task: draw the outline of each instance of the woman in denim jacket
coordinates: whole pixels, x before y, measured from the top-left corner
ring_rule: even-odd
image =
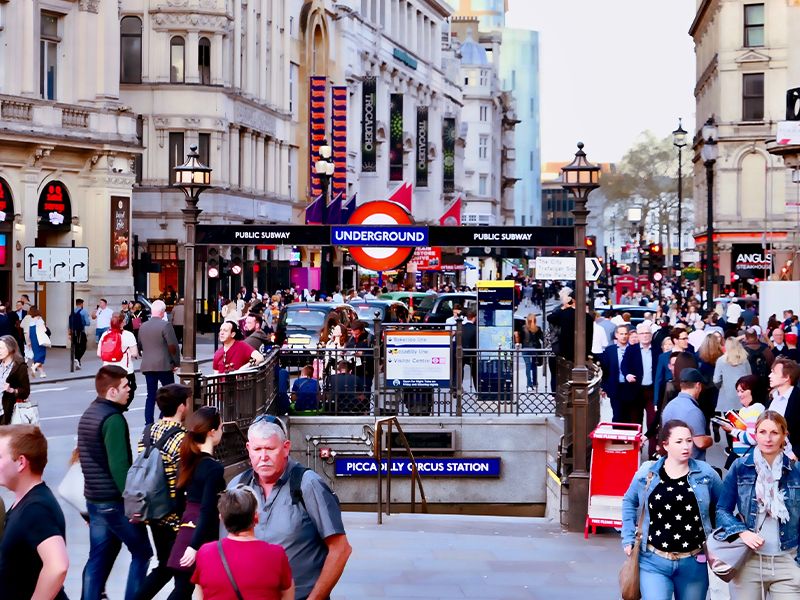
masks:
[[[659,443],[663,457],[658,460],[644,463],[636,473],[623,499],[623,519],[622,542],[624,551],[629,555],[632,550],[640,509],[644,506],[641,549],[639,558],[640,576],[640,589],[643,600],[670,600],[673,596],[678,600],[705,600],[709,584],[705,557],[702,553],[703,543],[712,530],[711,514],[721,492],[722,484],[720,477],[706,462],[692,459],[693,435],[687,424],[679,420],[670,420],[662,426],[659,436]]]
[[[800,525],[800,468],[783,453],[788,430],[786,419],[776,411],[766,410],[756,421],[755,434],[757,445],[752,451],[736,461],[726,476],[716,513],[717,525],[724,530],[718,537],[729,540],[738,537],[754,551],[730,585],[732,594],[737,600],[761,599],[763,591],[768,592],[773,600],[784,598],[800,599],[800,562],[798,558],[798,529]],[[738,511],[738,516],[733,515],[734,508]]]

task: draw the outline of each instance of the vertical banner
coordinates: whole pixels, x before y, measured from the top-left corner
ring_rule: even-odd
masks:
[[[112,196],[111,201],[110,254],[110,269],[116,270],[127,269],[130,265],[130,197]]]
[[[346,140],[347,130],[347,86],[333,86],[331,90],[332,100],[331,126],[332,138],[332,157],[334,165],[334,172],[331,184],[331,197],[345,193],[347,181],[347,144]],[[330,224],[337,224],[333,220]]]
[[[310,170],[309,177],[310,187],[309,192],[311,198],[315,198],[322,193],[322,189],[319,178],[315,175],[315,164],[318,158],[319,149],[325,139],[325,124],[326,76],[310,76],[309,128],[309,156]]]
[[[427,187],[428,183],[428,107],[417,107],[417,114],[416,149],[416,187]]]
[[[403,181],[403,94],[391,94],[390,99],[390,122],[389,181]]]
[[[443,139],[442,143],[443,171],[443,192],[453,192],[455,188],[455,151],[456,129],[456,122],[455,118],[448,117],[443,119]]]
[[[362,83],[362,120],[361,159],[361,168],[362,172],[375,172],[377,156],[376,151],[375,133],[376,123],[376,102],[377,98],[376,91],[376,78],[373,76],[366,76]]]

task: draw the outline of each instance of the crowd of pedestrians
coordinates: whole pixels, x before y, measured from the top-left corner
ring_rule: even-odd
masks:
[[[752,301],[733,299],[717,303],[713,311],[703,311],[697,299],[689,296],[652,304],[652,310],[634,329],[628,315],[608,313],[595,321],[595,330],[613,325],[613,338],[597,358],[603,372],[602,393],[609,398],[615,422],[643,424],[649,442],[645,451],[650,459],[642,464],[623,499],[622,546],[629,556],[637,536],[641,539],[638,556],[640,593],[643,599],[704,600],[708,595],[710,570],[707,559],[739,543],[750,554],[728,579],[731,599],[800,598],[800,559],[798,555],[798,523],[800,519],[800,468],[794,448],[800,447],[800,369],[797,351],[797,317],[787,309],[780,318],[773,314],[762,328]],[[707,454],[716,443],[723,452]]]

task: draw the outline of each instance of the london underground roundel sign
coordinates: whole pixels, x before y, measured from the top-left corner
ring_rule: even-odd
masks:
[[[414,222],[404,207],[397,203],[384,200],[376,200],[364,204],[357,208],[348,220],[348,225],[410,225]],[[348,247],[348,250],[353,258],[361,267],[376,271],[385,271],[393,269],[404,263],[414,251],[414,247]]]

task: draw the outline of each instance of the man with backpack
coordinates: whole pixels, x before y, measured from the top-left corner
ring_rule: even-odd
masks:
[[[134,370],[134,359],[138,357],[138,346],[134,335],[130,332],[123,329],[124,317],[121,313],[113,313],[109,328],[103,333],[98,344],[97,355],[102,361],[104,365],[119,365],[127,370],[130,389],[129,404],[133,402],[137,386]]]
[[[743,345],[747,353],[749,362],[753,375],[757,376],[759,381],[759,385],[757,397],[765,398],[769,389],[769,376],[772,365],[775,359],[773,354],[766,343],[761,342],[758,338],[759,333],[755,328],[751,327],[746,329]]]
[[[83,572],[82,600],[99,600],[122,543],[127,547],[131,555],[125,598],[134,598],[147,573],[152,551],[144,525],[131,522],[125,515],[122,497],[132,460],[128,425],[124,415],[128,405],[129,387],[126,370],[119,366],[102,366],[95,377],[97,397],[81,416],[78,426],[78,447],[84,479],[84,490],[89,516],[89,556]]]
[[[74,367],[79,370],[82,368],[81,360],[86,351],[87,345],[86,328],[90,323],[88,314],[84,308],[84,303],[83,299],[76,299],[74,307],[68,319],[68,325],[72,347],[74,348]]]
[[[156,394],[156,403],[162,414],[162,418],[145,428],[138,446],[139,455],[128,474],[124,496],[126,503],[126,515],[137,521],[136,514],[152,517],[146,521],[150,528],[155,548],[158,564],[146,577],[139,591],[138,600],[150,600],[172,579],[173,573],[167,566],[168,559],[176,538],[180,521],[177,503],[177,479],[181,444],[186,433],[183,423],[188,406],[190,388],[180,384],[170,384],[159,388]],[[159,452],[149,460],[153,451]],[[132,504],[129,499],[136,499]],[[135,509],[129,510],[132,505]]]
[[[316,599],[321,600],[328,598],[339,579],[352,552],[343,524],[338,499],[318,474],[289,458],[291,443],[287,438],[285,428],[280,420],[270,415],[263,415],[255,419],[248,430],[247,448],[252,468],[233,479],[228,486],[229,491],[242,484],[250,486],[258,499],[258,520],[255,530],[257,539],[282,546],[287,554],[296,586],[296,600]]]

